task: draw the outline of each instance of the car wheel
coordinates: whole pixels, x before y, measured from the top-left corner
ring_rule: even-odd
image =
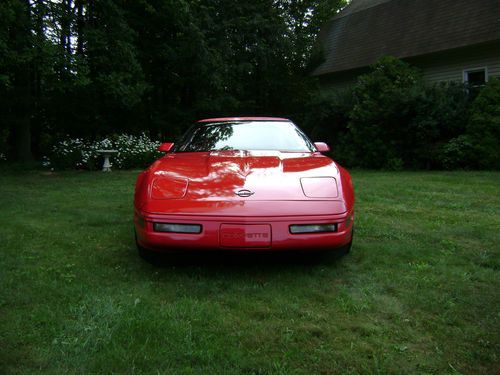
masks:
[[[321,257],[323,261],[334,261],[341,258],[349,253],[351,249],[354,234],[354,230],[353,228],[351,239],[351,241],[347,244],[341,247],[333,248],[322,252]]]
[[[147,249],[143,247],[138,243],[137,236],[137,235],[134,229],[134,234],[136,246],[139,256],[145,260],[150,263],[156,263],[157,259],[157,254],[152,251]]]
[[[341,256],[346,255],[350,252],[351,249],[354,236],[354,226],[352,229],[351,236],[351,240],[348,244],[344,246],[339,249],[338,250],[338,251]]]
[[[352,246],[352,239],[348,244],[335,250],[333,251],[335,251],[341,256],[347,255],[349,253]]]

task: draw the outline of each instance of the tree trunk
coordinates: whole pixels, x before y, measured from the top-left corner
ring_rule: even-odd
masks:
[[[28,61],[23,61],[15,67],[13,77],[13,92],[11,105],[12,123],[12,133],[14,141],[14,153],[16,160],[23,161],[32,161],[31,142],[32,93],[32,63],[28,58]],[[24,14],[20,14],[14,29],[11,29],[11,36],[15,50],[21,53],[28,48],[32,48],[31,37],[31,15],[30,0],[24,0]]]
[[[45,0],[37,0],[33,2],[32,9],[33,26],[35,39],[34,40],[34,51],[32,65],[32,76],[31,80],[33,115],[31,121],[31,135],[32,153],[39,155],[41,151],[39,148],[42,124],[42,109],[43,105],[42,100],[42,81],[43,69],[45,61],[44,56],[45,41],[44,18],[47,14],[47,10]]]
[[[72,0],[66,0],[65,3],[66,7],[65,12],[65,17],[66,26],[65,24],[66,42],[66,51],[69,57],[72,53],[71,36],[71,26],[73,22],[72,4]]]
[[[76,27],[77,35],[77,42],[76,53],[79,55],[83,55],[84,33],[84,13],[83,0],[75,0],[75,4],[77,11]]]
[[[26,114],[18,115],[14,123],[14,129],[13,133],[15,140],[15,154],[16,160],[24,162],[30,161],[33,159],[31,151],[31,127],[30,120],[29,116],[25,113]]]

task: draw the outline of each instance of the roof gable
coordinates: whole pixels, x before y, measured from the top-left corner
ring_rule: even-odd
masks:
[[[348,6],[322,28],[319,38],[319,42],[325,52],[325,61],[314,71],[313,75],[319,75],[368,66],[384,55],[391,55],[401,58],[412,57],[496,40],[500,40],[500,0],[354,0]]]

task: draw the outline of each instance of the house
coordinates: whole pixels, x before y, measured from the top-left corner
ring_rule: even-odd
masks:
[[[344,9],[322,27],[318,39],[318,43],[325,60],[313,71],[313,75],[318,77],[323,87],[333,89],[343,88],[354,83],[357,76],[366,72],[369,66],[383,56],[389,55],[397,57],[421,69],[425,80],[430,83],[446,81],[458,81],[476,85],[484,84],[491,77],[500,77],[500,0],[352,0]]]

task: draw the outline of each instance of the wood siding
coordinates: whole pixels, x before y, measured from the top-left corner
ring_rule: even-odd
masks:
[[[452,81],[463,82],[463,76],[464,70],[469,70],[477,68],[487,68],[488,78],[495,77],[500,78],[500,41],[497,42],[484,44],[431,54],[426,56],[422,56],[404,60],[410,64],[422,70],[424,80],[430,84],[441,82],[448,82]],[[325,90],[340,90],[345,89],[355,84],[358,76],[369,71],[367,67],[360,69],[355,69],[347,71],[324,75],[319,77],[322,89]]]
[[[354,0],[347,7],[322,27],[318,39],[318,45],[323,51],[325,59],[314,71],[313,75],[319,76],[369,66],[383,56],[389,55],[404,59],[412,59],[420,56],[424,56],[486,43],[500,41],[500,0]]]
[[[440,55],[434,57],[410,62],[422,69],[426,81],[430,83],[453,81],[463,82],[463,76],[464,70],[468,70],[478,68],[487,68],[488,77],[500,77],[500,47],[490,45],[477,48],[479,47],[469,49],[455,53],[451,53]]]

